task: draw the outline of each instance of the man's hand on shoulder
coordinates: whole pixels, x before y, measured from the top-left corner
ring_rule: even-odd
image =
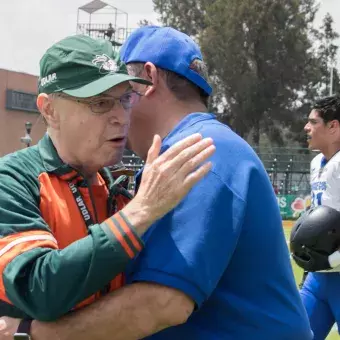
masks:
[[[170,148],[160,155],[161,145],[161,141],[160,136],[156,135],[148,154],[138,192],[132,200],[122,211],[129,221],[136,229],[139,235],[143,234],[151,225],[171,210],[183,199],[196,183],[200,181],[210,170],[212,163],[207,161],[215,151],[215,147],[211,138],[204,138],[199,134],[193,134],[171,146]]]

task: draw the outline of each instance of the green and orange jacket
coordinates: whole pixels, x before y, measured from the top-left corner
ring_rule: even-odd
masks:
[[[107,292],[121,287],[124,283],[123,272],[127,264],[143,247],[143,243],[129,223],[117,212],[130,200],[117,188],[109,171],[104,169],[98,173],[99,185],[88,187],[84,177],[60,159],[50,138],[46,134],[37,145],[15,152],[0,159],[0,315],[19,317],[27,316],[44,321],[54,320],[75,309],[91,303]],[[84,220],[69,186],[69,181],[76,184],[95,224],[87,228]]]

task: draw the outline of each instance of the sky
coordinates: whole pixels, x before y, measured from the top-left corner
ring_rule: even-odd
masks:
[[[38,75],[39,71],[39,60],[46,50],[54,43],[68,35],[76,33],[77,22],[85,23],[89,23],[89,17],[83,12],[77,9],[91,1],[89,0],[1,0],[0,23],[0,43],[1,49],[0,64],[0,68],[32,74]],[[139,20],[145,19],[150,20],[153,24],[158,24],[158,16],[153,10],[152,0],[102,0],[110,3],[122,12],[127,13],[128,27],[132,28],[136,28]],[[340,34],[340,0],[320,0],[320,11],[316,20],[316,25],[321,24],[322,17],[328,12],[331,13],[335,22],[335,28]],[[101,22],[109,18],[108,14],[94,17],[91,20]],[[118,24],[125,22],[126,15],[120,14],[118,17]],[[340,67],[340,56],[338,65]]]

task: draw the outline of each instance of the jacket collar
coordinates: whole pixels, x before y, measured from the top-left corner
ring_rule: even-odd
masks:
[[[59,156],[55,147],[49,135],[46,133],[43,138],[39,141],[38,145],[38,149],[45,169],[47,173],[52,173],[60,177],[66,177],[63,179],[67,180],[81,175],[73,168],[69,165],[63,162]]]

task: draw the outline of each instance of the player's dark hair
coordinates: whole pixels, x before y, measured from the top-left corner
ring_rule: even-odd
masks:
[[[340,97],[337,95],[333,95],[335,96],[331,96],[323,98],[315,102],[312,108],[312,109],[317,111],[325,123],[329,122],[333,120],[337,120],[340,121]]]

